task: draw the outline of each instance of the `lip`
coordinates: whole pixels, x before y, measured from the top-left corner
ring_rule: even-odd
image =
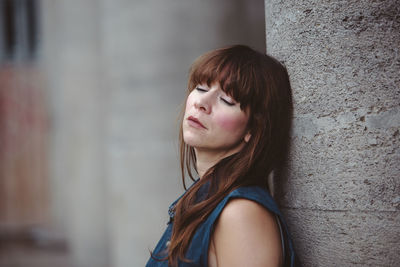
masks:
[[[200,128],[207,129],[198,119],[192,116],[189,116],[187,119],[187,120],[189,124],[190,125],[196,128]]]

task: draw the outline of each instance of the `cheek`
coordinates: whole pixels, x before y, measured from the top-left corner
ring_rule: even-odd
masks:
[[[190,93],[186,100],[185,111],[186,113],[187,111],[193,104],[193,98],[192,93]]]
[[[234,132],[244,130],[246,126],[247,120],[245,116],[239,115],[233,115],[235,116],[229,115],[221,115],[217,117],[216,118],[216,122],[219,127],[227,131],[232,131]]]

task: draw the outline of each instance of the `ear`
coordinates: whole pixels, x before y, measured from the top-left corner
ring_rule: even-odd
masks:
[[[244,141],[247,143],[248,143],[251,137],[251,135],[249,131],[244,137]]]

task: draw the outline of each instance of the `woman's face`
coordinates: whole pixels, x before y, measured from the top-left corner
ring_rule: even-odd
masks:
[[[250,139],[250,135],[247,130],[248,114],[250,112],[241,110],[240,104],[236,102],[224,92],[220,88],[219,84],[215,83],[210,87],[205,84],[198,85],[189,95],[187,99],[184,117],[182,126],[183,132],[183,138],[185,143],[195,148],[196,152],[204,151],[209,152],[223,154],[227,156],[240,150],[244,144]]]

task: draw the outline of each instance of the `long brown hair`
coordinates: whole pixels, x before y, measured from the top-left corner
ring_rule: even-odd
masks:
[[[207,217],[222,199],[231,191],[242,186],[259,186],[268,189],[267,180],[268,175],[284,161],[288,143],[292,111],[292,102],[290,82],[286,69],[282,64],[270,56],[258,52],[246,46],[240,45],[235,45],[211,51],[199,57],[193,64],[189,72],[188,92],[190,92],[199,84],[205,83],[209,86],[215,83],[219,83],[221,89],[240,103],[241,110],[249,107],[250,112],[248,125],[251,135],[249,142],[238,152],[221,160],[204,174],[201,180],[191,187],[179,201],[175,207],[174,224],[167,257],[171,266],[177,266],[178,260],[187,261],[184,256],[195,230]],[[180,135],[180,149],[182,180],[185,187],[185,172],[194,180],[192,169],[196,170],[196,157],[194,148],[184,143],[181,126]],[[199,202],[196,198],[198,190],[206,183],[210,184],[207,196]]]

